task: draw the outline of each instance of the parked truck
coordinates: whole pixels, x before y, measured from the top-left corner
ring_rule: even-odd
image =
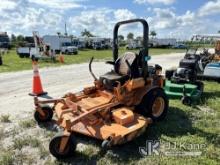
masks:
[[[73,45],[79,49],[87,48],[86,47],[86,41],[87,43],[86,38],[72,38],[72,41]]]
[[[45,35],[43,38],[43,42],[47,44],[48,45],[50,45],[50,49],[56,52],[57,53],[61,52],[67,54],[78,54],[78,49],[72,42],[72,41],[71,37],[66,36],[50,35]]]
[[[90,42],[93,49],[98,50],[103,49],[107,49],[111,47],[111,42],[112,42],[110,38],[107,38],[93,37],[88,38],[90,39]]]
[[[136,40],[131,39],[126,42],[129,44],[126,45],[126,49],[130,50],[131,49],[138,49],[142,47],[142,41],[140,40],[134,39]]]
[[[151,38],[149,41],[150,48],[151,47],[159,47],[163,48],[172,47],[177,44],[177,40],[174,38]]]
[[[19,55],[20,59],[21,58],[28,57],[26,58],[30,57],[30,55],[31,49],[35,49],[34,38],[31,36],[27,36],[24,38],[24,42],[19,44],[16,50],[18,55]]]
[[[0,32],[0,48],[3,49],[9,49],[10,47],[10,42],[9,38],[7,34],[7,32]]]

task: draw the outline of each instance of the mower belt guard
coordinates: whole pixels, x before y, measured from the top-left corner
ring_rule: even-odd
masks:
[[[115,121],[117,123],[121,125],[125,125],[131,123],[134,119],[134,115],[132,111],[124,107],[122,108],[116,109],[112,114]]]

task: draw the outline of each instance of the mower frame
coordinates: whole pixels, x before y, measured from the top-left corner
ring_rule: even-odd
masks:
[[[36,97],[34,98],[35,110],[35,119],[39,122],[51,121],[54,112],[57,117],[56,124],[64,129],[63,134],[55,137],[51,140],[49,148],[51,153],[57,158],[62,158],[70,156],[71,153],[66,153],[67,147],[68,149],[71,142],[75,148],[75,143],[73,139],[73,132],[79,133],[84,135],[103,140],[102,147],[105,148],[115,145],[124,143],[131,140],[140,135],[145,131],[146,127],[154,121],[162,120],[166,115],[168,108],[168,100],[166,95],[163,90],[163,86],[164,78],[160,74],[162,67],[155,67],[155,73],[149,77],[148,70],[148,65],[147,61],[148,57],[148,34],[149,30],[148,23],[143,19],[134,19],[132,20],[118,22],[115,26],[113,34],[114,35],[113,44],[113,62],[107,62],[114,65],[118,57],[118,30],[121,25],[139,22],[143,24],[144,47],[141,51],[141,76],[137,78],[130,77],[123,85],[119,81],[116,87],[114,87],[112,91],[106,89],[104,85],[98,80],[92,70],[91,66],[93,59],[92,57],[89,64],[89,70],[94,80],[94,86],[84,88],[81,92],[73,93],[67,93],[63,98],[44,100],[40,100]],[[129,70],[131,71],[131,67],[128,61],[126,61]],[[53,104],[53,108],[45,107],[48,104]]]

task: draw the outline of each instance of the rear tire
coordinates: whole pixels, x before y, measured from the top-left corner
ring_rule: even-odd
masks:
[[[23,54],[19,54],[20,59],[21,58],[24,58],[24,55]]]
[[[204,90],[204,83],[200,81],[198,81],[194,84],[197,85],[197,89],[201,91],[202,93]]]
[[[39,123],[41,123],[51,121],[51,120],[53,116],[53,111],[51,107],[47,106],[42,106],[42,108],[41,106],[42,110],[45,114],[45,116],[43,116],[37,111],[35,111],[34,116],[35,120]]]
[[[67,143],[65,148],[63,152],[60,152],[59,149],[61,141],[63,137],[67,137],[67,135],[61,134],[57,134],[57,135],[53,137],[51,141],[50,140],[49,149],[51,154],[58,159],[62,159],[67,158],[73,156],[76,149],[76,145],[77,145],[75,138],[73,135],[70,135],[70,136]]]
[[[137,109],[139,113],[146,117],[150,117],[153,121],[159,121],[163,120],[166,116],[168,109],[169,105],[169,101],[167,96],[163,90],[163,89],[158,87],[152,89],[143,97],[141,103],[136,107],[139,109]]]
[[[0,56],[0,65],[3,65],[3,63],[1,55]]]

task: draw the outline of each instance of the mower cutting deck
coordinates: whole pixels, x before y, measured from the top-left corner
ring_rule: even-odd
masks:
[[[65,158],[73,155],[76,148],[75,138],[73,136],[74,132],[98,139],[103,140],[102,147],[107,148],[114,145],[118,145],[132,140],[142,134],[147,126],[154,121],[159,121],[165,118],[168,108],[168,99],[163,89],[163,84],[164,78],[160,75],[162,68],[158,65],[152,66],[149,70],[148,63],[149,58],[148,53],[148,37],[149,31],[147,22],[142,19],[135,19],[117,23],[114,29],[113,50],[113,61],[108,61],[107,64],[113,65],[114,70],[111,71],[97,78],[93,72],[91,66],[93,58],[90,61],[89,66],[89,70],[94,79],[94,86],[88,87],[77,93],[67,93],[63,98],[46,100],[42,101],[35,97],[35,120],[39,122],[46,122],[51,120],[54,113],[57,118],[57,123],[59,127],[63,128],[64,132],[54,137],[51,141],[49,147],[51,154],[57,158]],[[137,54],[131,52],[127,52],[120,56],[118,54],[118,29],[120,25],[139,22],[144,26],[143,39],[143,49]],[[54,104],[50,107],[46,105]]]
[[[202,92],[203,91],[199,90],[197,85],[188,83],[180,84],[173,83],[169,80],[166,80],[165,83],[165,87],[164,85],[165,92],[170,99],[181,99],[183,104],[188,105],[192,105],[190,104],[195,103],[200,99]]]

